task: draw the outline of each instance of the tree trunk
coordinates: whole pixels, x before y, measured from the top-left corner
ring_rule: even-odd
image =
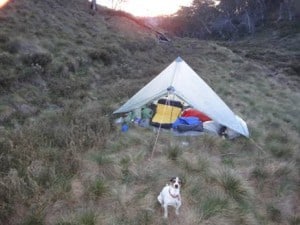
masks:
[[[92,0],[91,3],[91,7],[92,11],[96,11],[97,9],[96,0]]]
[[[282,2],[281,0],[279,11],[279,16],[277,20],[278,21],[282,20],[285,18],[285,14],[287,16],[289,21],[291,21],[293,19],[292,6],[292,0],[283,0]]]
[[[252,22],[250,17],[248,11],[246,11],[246,15],[248,30],[248,32],[252,34],[253,32],[254,31]]]

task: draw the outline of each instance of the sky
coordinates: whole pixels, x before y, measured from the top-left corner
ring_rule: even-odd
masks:
[[[8,1],[9,0],[0,0],[0,8],[4,6]]]
[[[128,12],[136,16],[150,16],[169,15],[174,13],[179,10],[181,6],[190,6],[193,0],[127,0],[127,2],[126,3],[122,3],[117,9],[123,10]],[[97,0],[97,4],[104,5],[102,6],[112,7],[112,0]]]

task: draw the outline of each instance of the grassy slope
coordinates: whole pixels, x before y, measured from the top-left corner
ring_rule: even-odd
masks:
[[[24,1],[13,1],[0,11],[0,92],[0,120],[2,125],[0,131],[0,173],[0,223],[19,224],[168,224],[161,218],[162,212],[156,201],[156,196],[169,177],[178,174],[184,178],[186,184],[182,190],[183,204],[180,217],[176,218],[171,209],[169,223],[174,224],[299,224],[299,117],[299,69],[295,63],[299,56],[299,33],[275,35],[265,34],[255,38],[232,44],[185,39],[175,39],[169,44],[158,44],[152,32],[125,17],[112,16],[109,12],[100,10],[93,17],[88,10],[89,4],[82,0],[72,1]],[[230,141],[208,136],[197,138],[187,137],[175,138],[166,133],[161,134],[154,149],[155,133],[136,127],[131,127],[128,133],[124,134],[112,123],[111,112],[174,60],[177,56],[181,56],[230,106],[248,122],[252,136],[251,140],[242,139]],[[150,161],[152,150],[155,154]]]

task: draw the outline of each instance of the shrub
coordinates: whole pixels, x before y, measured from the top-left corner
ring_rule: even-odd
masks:
[[[101,50],[99,51],[95,50],[90,52],[89,53],[89,57],[93,60],[99,60],[103,62],[105,66],[108,66],[112,64],[112,60],[111,56],[109,52],[105,50]]]
[[[5,43],[4,49],[7,51],[12,54],[18,53],[21,48],[21,41],[16,39],[14,40],[12,40]]]
[[[22,60],[24,64],[29,65],[39,65],[44,68],[45,67],[52,61],[52,56],[48,53],[35,53],[31,54],[27,54],[22,56]]]
[[[6,66],[10,66],[14,65],[14,56],[13,58],[10,54],[3,52],[5,53],[0,53],[0,65],[4,66],[8,65]]]
[[[0,206],[1,204],[0,211],[0,224],[5,224],[5,222],[11,215],[14,210],[14,199],[15,195],[13,191],[12,191],[8,188],[9,184],[6,184],[4,180],[5,179],[0,178]],[[10,194],[7,194],[8,193]]]
[[[5,43],[9,41],[9,37],[5,34],[4,33],[0,33],[0,43]]]

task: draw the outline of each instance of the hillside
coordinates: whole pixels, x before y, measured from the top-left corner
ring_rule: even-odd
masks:
[[[76,224],[90,225],[175,224],[197,225],[202,224],[267,224],[295,225],[300,223],[300,167],[300,131],[299,28],[281,25],[263,30],[253,37],[235,42],[217,42],[171,37],[171,42],[161,44],[157,39],[157,33],[121,12],[114,12],[100,7],[94,15],[89,11],[89,2],[82,0],[11,0],[0,12],[0,224],[16,225],[43,224],[49,225]],[[124,134],[114,122],[112,112],[174,60],[178,56],[182,57],[220,96],[233,110],[247,121],[251,134],[251,139],[240,138],[232,141],[210,136],[175,138],[168,133],[162,133],[154,147],[156,135],[153,131],[133,126]],[[168,180],[175,175],[182,177],[185,182],[182,192],[183,204],[178,218],[170,208],[170,219],[162,220],[162,211],[156,200],[158,193]],[[151,158],[155,146],[155,155]]]

